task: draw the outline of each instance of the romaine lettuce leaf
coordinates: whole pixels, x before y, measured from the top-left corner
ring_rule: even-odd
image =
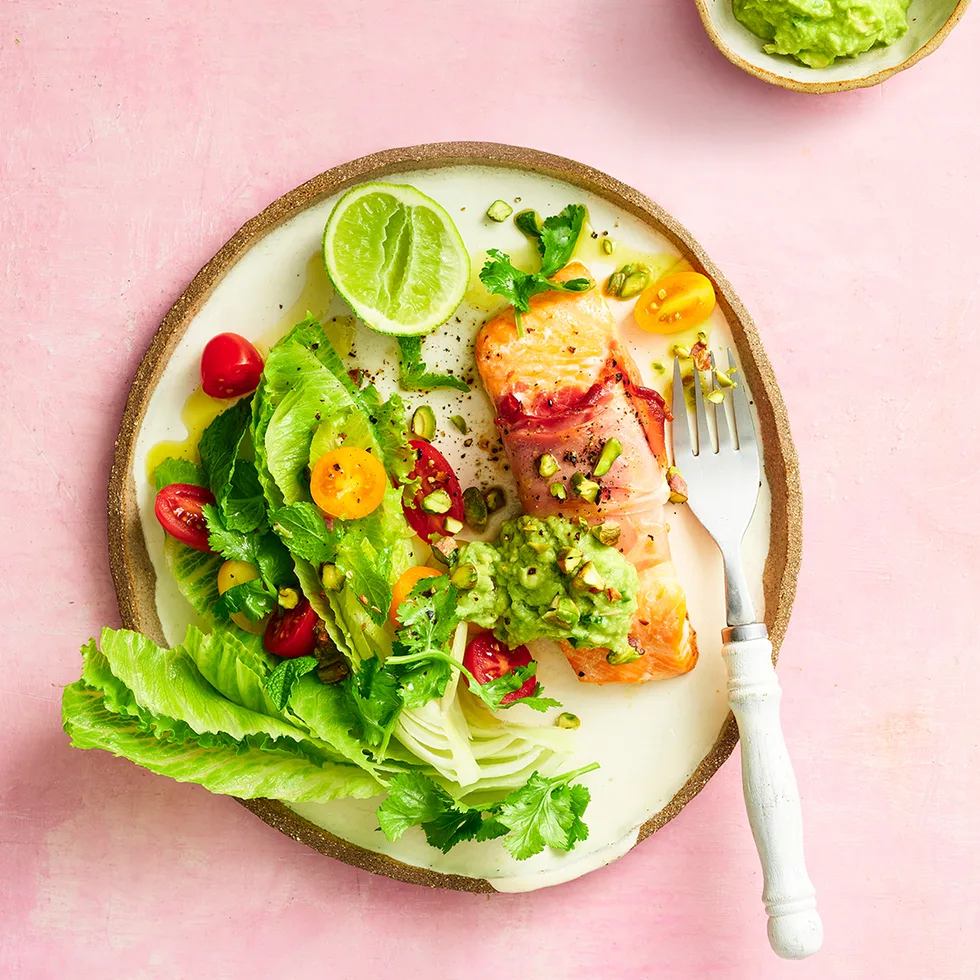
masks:
[[[64,726],[75,748],[98,748],[126,758],[151,771],[184,782],[198,783],[214,793],[231,795],[241,798],[270,798],[294,802],[331,800],[343,797],[366,798],[379,794],[384,789],[369,773],[355,766],[332,762],[317,764],[291,750],[285,743],[270,748],[265,738],[245,739],[237,745],[204,745],[199,740],[169,741],[157,738],[142,727],[139,719],[110,711],[101,691],[78,682],[65,688],[63,702]]]

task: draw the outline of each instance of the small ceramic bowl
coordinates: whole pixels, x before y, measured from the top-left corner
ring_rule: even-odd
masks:
[[[839,60],[828,68],[812,69],[784,56],[771,55],[764,52],[763,41],[748,30],[734,16],[731,0],[695,0],[704,26],[715,46],[735,65],[763,80],[792,90],[813,93],[827,93],[872,86],[911,66],[937,49],[965,12],[970,0],[913,0],[909,10],[909,29],[903,38],[886,47],[876,47],[858,56]]]

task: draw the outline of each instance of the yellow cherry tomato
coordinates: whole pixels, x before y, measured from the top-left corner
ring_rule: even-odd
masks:
[[[383,464],[377,457],[360,448],[352,447],[342,447],[326,453],[317,460],[311,475],[311,493],[316,504],[328,515],[342,519],[354,519],[363,517],[374,511],[382,502],[387,486],[387,479]]]
[[[428,577],[437,577],[444,573],[426,566],[419,565],[408,568],[398,579],[393,589],[393,598],[389,613],[389,621],[397,629],[400,624],[397,613],[398,608],[418,582]]]
[[[714,309],[716,300],[713,285],[707,277],[699,273],[685,271],[664,276],[640,294],[634,310],[634,315],[638,325],[648,332],[659,334],[670,334],[696,327],[705,321]]]
[[[251,564],[247,562],[228,560],[223,563],[218,572],[217,583],[219,594],[223,594],[232,588],[258,578],[258,570]],[[253,634],[259,634],[265,631],[265,621],[261,620],[253,622],[242,613],[232,613],[231,620],[242,629]]]

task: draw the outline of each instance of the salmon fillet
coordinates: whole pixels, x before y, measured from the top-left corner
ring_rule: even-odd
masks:
[[[582,293],[547,292],[530,299],[530,312],[521,315],[525,335],[518,335],[512,306],[485,322],[477,337],[475,356],[481,379],[497,410],[497,423],[525,512],[540,517],[555,515],[597,523],[613,519],[622,526],[617,548],[636,566],[639,578],[638,607],[629,639],[640,658],[628,664],[609,665],[606,649],[575,649],[565,642],[562,650],[582,681],[595,683],[636,682],[665,678],[691,671],[697,662],[696,637],[687,617],[686,598],[671,561],[663,510],[669,494],[664,436],[665,406],[659,394],[636,383],[638,371],[620,341],[610,310],[597,287]],[[573,493],[569,480],[576,471],[589,476],[607,439],[617,438],[624,449],[607,474],[597,480],[602,489],[593,503]],[[537,460],[546,452],[560,461],[560,473],[546,480],[537,473]],[[557,281],[591,276],[581,263],[572,263],[554,277]],[[552,496],[549,486],[558,480],[567,488],[565,501]]]

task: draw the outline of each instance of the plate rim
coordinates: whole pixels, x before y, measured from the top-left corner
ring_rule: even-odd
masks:
[[[324,171],[278,198],[239,228],[194,277],[164,317],[138,367],[129,391],[116,440],[107,495],[108,550],[110,570],[123,626],[164,642],[155,602],[155,574],[147,552],[139,514],[133,465],[137,438],[151,398],[172,354],[189,324],[227,272],[262,238],[302,211],[354,184],[408,171],[462,166],[483,166],[530,171],[564,181],[604,198],[667,237],[683,256],[715,282],[718,303],[730,325],[742,368],[754,396],[764,445],[764,464],[771,495],[769,550],[763,572],[766,617],[776,662],[792,609],[802,554],[802,496],[798,460],[782,395],[753,320],[727,280],[686,228],[647,196],[599,170],[564,157],[521,146],[489,142],[462,141],[393,148],[366,155]],[[344,863],[412,884],[481,893],[497,892],[490,880],[417,867],[343,839],[301,817],[279,800],[237,800],[267,824],[290,837]],[[738,739],[737,727],[730,711],[713,745],[685,783],[662,809],[641,825],[634,847],[673,819],[697,795],[731,753]]]

